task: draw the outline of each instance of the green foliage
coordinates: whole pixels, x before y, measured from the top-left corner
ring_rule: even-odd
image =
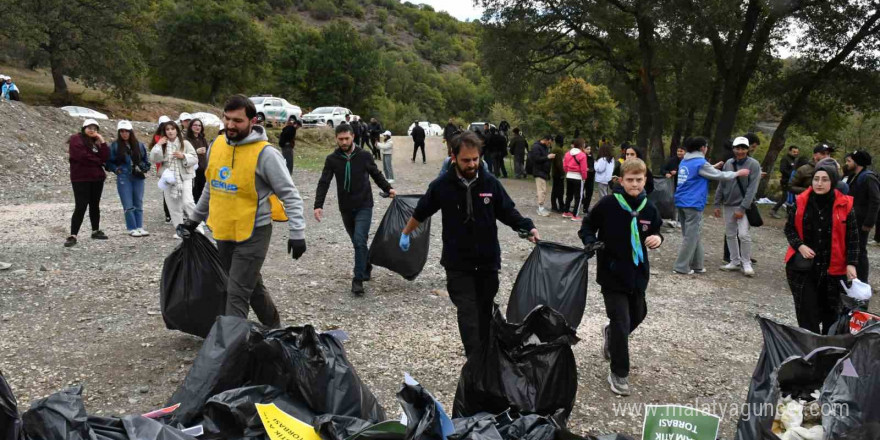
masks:
[[[594,141],[600,138],[604,133],[613,133],[616,129],[619,112],[616,101],[612,97],[607,87],[600,85],[593,85],[580,78],[566,77],[555,85],[548,88],[543,99],[538,104],[539,111],[545,116],[548,123],[554,130],[565,133],[573,133],[575,129],[580,128],[583,133],[589,134],[589,139]]]
[[[489,116],[489,120],[496,124],[501,121],[504,120],[508,121],[512,128],[519,127],[521,126],[524,120],[516,110],[512,106],[497,102],[490,107]]]
[[[313,17],[319,20],[329,20],[338,15],[339,12],[335,4],[330,0],[314,0],[309,3],[309,9]]]

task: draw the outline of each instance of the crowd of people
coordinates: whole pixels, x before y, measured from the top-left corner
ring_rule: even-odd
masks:
[[[649,198],[655,182],[641,149],[623,142],[618,150],[604,138],[593,145],[577,136],[567,146],[563,135],[543,135],[530,146],[519,127],[502,124],[504,131],[486,124],[482,130],[464,131],[450,120],[443,133],[448,153],[438,177],[424,186],[423,194],[400,236],[399,249],[408,252],[412,232],[435,213],[442,210],[442,248],[440,264],[446,271],[446,288],[457,312],[459,330],[466,356],[479,351],[489,336],[492,306],[498,290],[501,261],[498,221],[534,243],[541,239],[534,221],[522,215],[500,180],[506,177],[505,157],[513,156],[512,178],[534,177],[538,216],[560,215],[562,219],[581,222],[577,235],[587,250],[597,242],[605,244],[597,249],[597,281],[600,286],[609,323],[603,327],[603,356],[610,361],[608,383],[614,394],[629,395],[629,336],[647,316],[646,297],[650,275],[648,250],[660,247],[665,241],[660,227],[665,223],[681,229],[682,239],[671,271],[678,276],[706,273],[701,231],[711,181],[716,181],[713,216],[724,220],[725,261],[718,269],[756,276],[750,229],[761,222],[754,202],[764,173],[753,155],[761,140],[751,132],[730,141],[729,157],[712,164],[707,158],[708,141],[701,137],[687,138],[660,168],[662,179],[673,181],[675,216],[665,220]],[[143,196],[145,175],[155,166],[168,220],[175,226],[175,238],[210,229],[228,275],[226,314],[245,317],[251,307],[264,325],[278,327],[281,319],[260,274],[272,236],[272,221],[288,221],[288,253],[296,260],[306,252],[304,202],[291,177],[298,121],[292,120],[282,130],[277,150],[270,145],[265,129],[257,124],[254,104],[242,95],[234,95],[225,102],[221,134],[208,142],[202,121],[184,113],[176,121],[162,117],[148,146],[138,140],[130,121],[118,121],[115,140],[108,145],[96,120],[88,119],[69,141],[69,160],[75,205],[66,246],[74,246],[87,209],[94,239],[108,239],[100,228],[100,202],[107,171],[115,174],[126,227],[132,237],[150,235],[143,227]],[[782,200],[770,212],[776,218],[784,207],[788,212],[783,232],[789,244],[784,266],[800,327],[825,334],[841,314],[841,281],[868,280],[867,242],[880,212],[880,178],[871,169],[871,154],[859,150],[846,155],[843,167],[831,157],[834,149],[825,143],[814,147],[812,160],[802,164],[797,146],[790,146],[780,165]],[[313,216],[319,223],[325,218],[324,203],[334,178],[339,215],[355,251],[350,292],[362,297],[373,274],[367,249],[374,208],[373,183],[385,197],[395,197],[392,135],[374,118],[368,123],[356,120],[334,127],[335,147],[325,160],[315,193]],[[425,132],[416,122],[412,131],[414,163],[420,150],[425,164]],[[591,204],[594,186],[599,197]]]

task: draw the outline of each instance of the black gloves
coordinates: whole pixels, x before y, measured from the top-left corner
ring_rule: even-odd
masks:
[[[178,225],[176,229],[177,235],[183,238],[189,238],[192,232],[197,228],[200,222],[195,221],[191,220],[187,220],[183,223]]]
[[[288,239],[288,252],[292,257],[293,259],[297,259],[305,253],[306,249],[306,243],[304,239]]]
[[[587,259],[590,259],[594,257],[597,250],[604,248],[604,243],[596,240],[594,237],[592,240],[585,244],[584,252],[587,254]]]

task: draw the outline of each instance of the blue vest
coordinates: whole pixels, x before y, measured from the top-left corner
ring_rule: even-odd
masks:
[[[708,179],[699,175],[700,168],[708,161],[703,157],[681,160],[677,175],[677,186],[675,194],[676,207],[681,208],[694,208],[701,212],[705,208],[708,192]]]

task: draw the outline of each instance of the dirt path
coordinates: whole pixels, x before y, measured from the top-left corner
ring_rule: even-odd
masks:
[[[174,249],[173,230],[163,222],[160,193],[152,176],[147,185],[144,226],[154,235],[138,239],[125,236],[121,209],[112,179],[105,186],[101,226],[111,239],[103,242],[85,238],[73,249],[62,248],[72,209],[71,196],[66,182],[59,182],[52,200],[32,204],[0,205],[0,260],[15,263],[0,275],[0,367],[13,386],[23,411],[32,401],[74,383],[84,383],[87,408],[95,414],[123,414],[143,412],[163,405],[187,372],[201,343],[197,338],[165,329],[158,307],[158,284],[163,258]],[[714,411],[723,416],[721,437],[732,438],[735,422],[728,411],[744,402],[748,384],[760,350],[761,336],[753,318],[756,312],[792,325],[794,313],[781,262],[785,248],[780,221],[769,219],[768,225],[755,231],[756,279],[720,272],[722,226],[720,220],[706,218],[704,229],[708,273],[700,276],[673,276],[670,269],[681,238],[677,230],[668,232],[662,249],[650,253],[654,269],[648,296],[648,318],[631,338],[633,396],[622,398],[612,396],[605,381],[608,367],[600,353],[600,330],[606,319],[592,267],[586,314],[578,332],[583,340],[574,347],[580,374],[578,396],[569,427],[576,433],[624,432],[639,437],[642,421],[641,404],[716,404]],[[353,363],[393,418],[400,411],[394,398],[405,371],[411,373],[450,409],[463,359],[452,303],[436,290],[445,288],[445,275],[438,263],[440,252],[439,218],[435,219],[429,263],[417,280],[410,282],[377,267],[365,298],[353,298],[349,292],[353,253],[339,217],[333,189],[325,207],[325,221],[317,223],[310,215],[318,173],[294,170],[294,180],[306,198],[308,252],[297,262],[285,254],[286,226],[277,226],[263,274],[286,324],[310,323],[321,329],[340,327],[352,336],[345,346]],[[401,194],[421,194],[437,173],[446,148],[437,137],[427,139],[428,164],[410,163],[411,143],[407,137],[395,138],[395,186]],[[533,217],[544,239],[575,244],[578,225],[558,216],[536,217],[533,182],[505,179],[504,184],[524,214]],[[500,228],[503,262],[499,300],[505,308],[508,292],[532,246],[507,228]],[[376,197],[373,230],[377,227],[389,201]]]

